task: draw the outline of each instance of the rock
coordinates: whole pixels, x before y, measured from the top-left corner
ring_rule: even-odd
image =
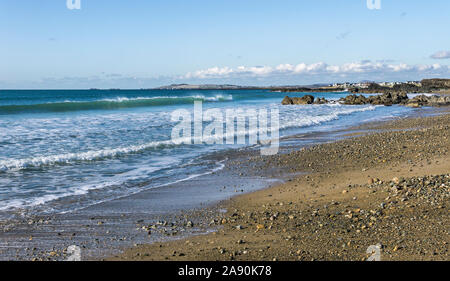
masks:
[[[314,104],[326,104],[330,102],[324,98],[321,98],[319,97],[314,100]]]
[[[433,96],[420,95],[413,98],[409,99],[406,91],[398,91],[392,90],[392,92],[386,92],[382,94],[366,97],[362,95],[358,95],[352,94],[338,100],[340,103],[348,105],[362,105],[366,104],[390,106],[399,104],[400,105],[404,105],[410,107],[433,106],[441,106],[450,105],[450,96],[445,96],[431,95]],[[314,99],[314,97],[310,95],[306,95],[302,97],[295,97],[291,98],[287,96],[282,100],[282,105],[292,105],[315,104],[326,104],[331,102],[323,98],[318,98]]]
[[[407,107],[418,108],[422,107],[419,103],[415,102],[410,102],[406,104]]]
[[[282,105],[292,105],[293,103],[292,99],[290,97],[286,96],[282,101]]]
[[[292,98],[293,104],[298,105],[312,104],[314,101],[314,97],[310,95],[305,95],[305,96],[298,98],[296,97]]]
[[[440,96],[435,95],[427,97],[427,105],[432,106],[442,106],[449,105],[450,103],[450,97],[448,96]]]
[[[406,106],[412,107],[431,106],[441,106],[450,105],[450,96],[441,96],[435,95],[429,96],[423,95],[419,95],[407,101]]]
[[[306,95],[302,97],[295,97],[291,98],[287,96],[282,100],[282,105],[298,105],[313,104],[314,102],[314,97],[310,95]],[[326,102],[324,100],[320,100],[322,102]]]
[[[423,79],[421,82],[422,87],[439,89],[442,88],[450,88],[450,79],[439,79],[435,78],[433,79]]]
[[[391,96],[391,100],[392,104],[397,104],[406,103],[408,100],[409,99],[406,93],[404,92],[400,92],[402,93],[392,93]]]
[[[347,97],[343,98],[340,99],[340,100],[343,104],[350,105],[360,105],[368,103],[368,102],[367,98],[361,95],[348,95]]]

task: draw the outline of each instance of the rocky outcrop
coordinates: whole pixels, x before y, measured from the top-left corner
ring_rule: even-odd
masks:
[[[439,96],[435,95],[431,96],[421,95],[413,98],[409,100],[408,101],[406,105],[410,107],[433,106],[445,106],[450,105],[450,96]]]
[[[429,89],[450,89],[450,79],[424,79],[421,81],[422,87]]]
[[[404,104],[408,101],[408,97],[406,93],[385,93],[385,94],[366,97],[361,95],[350,95],[344,98],[341,98],[340,101],[341,103],[349,105],[358,105],[365,104],[382,105],[389,106],[395,104]]]
[[[384,93],[415,93],[434,92],[442,90],[450,90],[450,79],[424,79],[418,84],[403,83],[397,84],[392,87],[381,86],[375,83],[370,84],[367,88],[362,88],[352,87],[348,89],[352,93],[375,93],[379,94]]]
[[[374,93],[372,94],[378,93],[376,94],[385,93],[417,93],[426,91],[428,91],[422,88],[424,87],[420,87],[416,85],[408,84],[404,83],[395,85],[393,87],[389,87],[381,86],[375,83],[371,83],[367,88],[351,88],[348,90],[352,93],[367,93],[369,94]]]
[[[348,96],[339,100],[342,103],[348,105],[359,105],[366,104],[367,102],[367,98],[361,95],[348,95]]]
[[[294,104],[291,98],[287,96],[282,100],[281,104],[284,105],[292,105]]]
[[[321,97],[317,98],[314,100],[314,104],[325,104],[330,103],[329,101],[324,98],[319,98]]]
[[[386,93],[381,95],[375,95],[367,97],[362,95],[349,95],[343,98],[339,99],[339,103],[347,105],[362,105],[366,104],[390,106],[395,105],[403,105],[411,107],[432,106],[443,106],[450,105],[450,96],[440,96],[436,95],[430,96],[422,95],[409,99],[406,93]],[[283,99],[282,104],[285,105],[293,105],[316,104],[326,104],[331,102],[323,98],[316,98],[315,101],[313,96],[307,95],[302,97],[295,97],[291,98],[287,96]]]
[[[291,98],[287,96],[283,99],[282,104],[285,105],[299,105],[312,104],[314,101],[314,97],[310,95],[306,95],[302,97],[295,97]]]

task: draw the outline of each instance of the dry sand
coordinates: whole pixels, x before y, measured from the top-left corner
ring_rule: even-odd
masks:
[[[218,214],[214,223],[217,228],[216,232],[175,241],[134,247],[108,260],[322,260],[365,260],[371,255],[366,253],[370,245],[381,245],[381,260],[450,260],[449,246],[450,238],[449,196],[450,192],[450,113],[446,112],[440,116],[405,119],[375,125],[361,129],[376,129],[380,131],[363,134],[355,133],[352,138],[330,143],[322,144],[271,157],[254,156],[247,161],[263,170],[280,167],[289,172],[306,172],[306,175],[298,176],[283,184],[267,189],[235,197],[218,206],[228,209],[228,213]]]

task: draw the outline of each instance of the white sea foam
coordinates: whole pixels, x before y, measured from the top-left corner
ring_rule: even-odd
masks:
[[[200,95],[178,96],[166,96],[144,97],[137,97],[133,98],[125,97],[120,97],[109,99],[102,99],[98,101],[118,102],[122,102],[140,100],[147,100],[168,99],[197,99],[207,101],[231,100],[233,100],[233,99],[232,95],[227,95],[217,94],[219,95],[210,96]]]
[[[25,169],[31,167],[36,167],[57,164],[63,164],[78,161],[91,161],[126,154],[135,153],[144,150],[160,146],[173,145],[173,141],[167,140],[169,141],[157,141],[144,144],[112,149],[106,149],[95,151],[90,151],[78,153],[71,153],[55,155],[37,157],[21,159],[8,159],[0,161],[0,171],[3,171],[15,169]]]
[[[100,102],[118,102],[116,103],[144,100],[148,100],[169,99],[173,100],[178,99],[197,99],[205,101],[220,101],[229,100],[227,101],[233,100],[233,95],[228,95],[218,94],[213,96],[198,95],[176,96],[165,96],[143,97],[121,97],[109,98],[94,100],[79,101],[69,100],[64,100],[63,103],[77,103]],[[48,104],[53,104],[59,102],[49,102]]]
[[[118,186],[131,179],[125,175],[121,175],[120,179],[104,182],[72,187],[62,191],[43,195],[32,198],[16,199],[8,200],[2,203],[0,207],[0,211],[16,209],[22,209],[39,206],[49,202],[70,196],[79,196],[88,194],[92,190],[104,189],[113,186]],[[149,188],[156,188],[163,187],[193,179],[202,176],[217,172],[225,167],[222,161],[218,161],[216,167],[207,171],[202,173],[192,174],[180,179],[151,187]],[[87,204],[87,206],[59,212],[62,214],[82,209],[86,207],[98,204],[115,199],[117,199],[140,192],[143,189],[139,188],[139,189],[130,190],[121,196],[117,196],[103,200],[99,200]],[[137,175],[140,173],[141,168],[130,171],[129,173]],[[150,171],[144,167],[147,173],[153,171],[160,170],[157,168],[151,169]]]
[[[169,138],[171,129],[174,124],[171,120],[171,109],[158,105],[184,103],[178,106],[192,113],[192,98],[212,102],[204,106],[208,108],[216,106],[214,101],[233,101],[233,95],[212,93],[192,92],[185,96],[180,93],[173,96],[166,94],[156,97],[128,97],[124,94],[113,98],[98,97],[90,101],[80,101],[76,99],[70,99],[63,101],[69,103],[98,103],[106,109],[110,101],[115,108],[133,106],[141,100],[143,105],[153,105],[153,99],[158,106],[151,110],[86,112],[70,114],[59,114],[32,115],[21,117],[9,115],[0,117],[0,210],[16,209],[21,210],[36,206],[33,210],[67,211],[139,192],[144,188],[149,188],[168,185],[197,177],[209,172],[203,169],[199,171],[196,164],[199,155],[227,148],[227,146],[213,146],[175,145]],[[241,104],[225,102],[216,104],[225,116],[226,109],[239,107],[244,110],[265,108],[270,114],[270,109],[275,107],[279,108],[280,130],[321,125],[334,120],[343,119],[344,124],[351,124],[363,121],[359,116],[369,117],[374,116],[381,117],[397,107],[392,107],[378,110],[383,114],[358,114],[358,112],[371,111],[378,107],[368,105],[352,106],[337,104],[315,105],[281,106],[277,98],[267,97],[268,100],[252,102],[243,95],[235,95],[234,100],[248,100]],[[258,130],[236,132],[235,136],[258,135]],[[210,139],[201,139],[205,142],[215,140],[219,143],[224,142],[213,135]],[[34,167],[45,167],[40,171],[22,170]],[[338,122],[325,125],[325,131]],[[341,117],[356,113],[353,117],[343,118]],[[326,99],[338,99],[338,95]],[[182,141],[191,142],[191,137]],[[178,166],[182,163],[189,164],[185,166]],[[172,164],[171,159],[177,162]],[[67,201],[62,198],[69,197]],[[301,131],[311,130],[307,128]]]
[[[17,170],[33,167],[48,166],[58,164],[67,164],[79,161],[92,161],[134,153],[153,148],[175,146],[175,143],[171,140],[165,140],[163,141],[157,141],[149,142],[144,144],[127,146],[127,147],[103,149],[99,150],[76,153],[70,153],[42,156],[20,159],[10,159],[0,160],[0,171]],[[305,112],[289,115],[288,120],[286,117],[280,119],[280,130],[289,128],[311,126],[338,119],[340,115],[344,115],[371,110],[375,110],[375,106],[360,107],[337,105],[321,105],[314,106],[313,110],[320,111],[320,108],[331,108],[334,110],[324,115],[316,115],[310,116]],[[247,135],[248,134],[253,135],[258,133],[258,129],[254,130],[247,130],[235,132],[237,136]],[[213,136],[209,138],[203,138],[204,142],[218,139]],[[186,143],[191,141],[190,137],[178,141]]]
[[[296,116],[296,118],[291,118],[288,120],[280,120],[280,130],[285,129],[299,127],[304,127],[322,124],[323,123],[339,119],[339,116],[352,114],[358,112],[372,111],[376,109],[376,106],[368,106],[362,107],[348,106],[337,104],[332,104],[328,105],[318,105],[314,107],[331,107],[329,108],[336,107],[335,111],[329,113],[325,115],[310,116],[303,114]]]

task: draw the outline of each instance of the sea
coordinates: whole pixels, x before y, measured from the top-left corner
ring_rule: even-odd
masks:
[[[216,109],[225,112],[229,109],[256,110],[277,110],[279,114],[279,135],[281,139],[298,134],[330,131],[359,125],[368,122],[405,117],[415,109],[398,106],[348,105],[335,104],[282,106],[281,101],[287,94],[265,90],[115,90],[0,90],[0,219],[27,214],[58,214],[70,212],[154,188],[160,188],[220,170],[225,165],[220,161],[205,156],[222,151],[239,149],[256,144],[248,142],[244,144],[198,143],[174,143],[171,136],[174,128],[178,123],[172,118],[175,111],[194,113],[194,101],[201,101],[203,110]],[[323,97],[329,100],[336,100],[349,94],[348,92],[312,93],[316,97]],[[301,96],[306,93],[289,93],[290,96]],[[247,131],[237,132],[245,135]]]

